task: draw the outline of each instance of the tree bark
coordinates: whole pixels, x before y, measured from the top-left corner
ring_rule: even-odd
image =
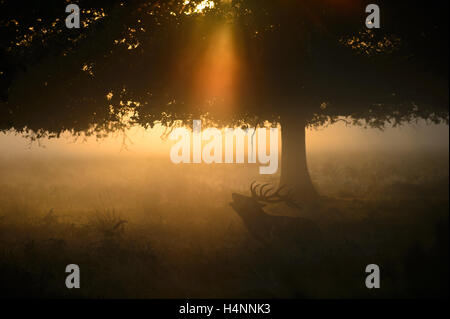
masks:
[[[298,201],[299,204],[306,202],[316,201],[319,196],[312,182],[308,169],[306,154],[305,131],[306,121],[295,118],[282,121],[281,125],[282,139],[281,170],[280,185],[285,185],[293,191],[294,200]]]

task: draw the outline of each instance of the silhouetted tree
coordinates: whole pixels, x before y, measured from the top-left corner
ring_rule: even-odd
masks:
[[[369,1],[355,0],[310,0],[300,1],[240,0],[215,2],[214,8],[206,8],[199,13],[198,1],[100,1],[94,6],[89,1],[81,1],[83,28],[68,30],[64,24],[66,2],[54,0],[43,3],[33,2],[27,11],[15,3],[1,4],[2,97],[0,129],[29,129],[38,134],[58,134],[63,130],[96,133],[135,124],[152,127],[157,121],[169,127],[178,121],[188,122],[205,114],[217,125],[258,125],[267,120],[282,127],[281,183],[294,186],[298,200],[313,199],[317,195],[308,173],[305,146],[305,127],[343,120],[353,123],[382,128],[387,122],[395,125],[421,118],[437,122],[448,121],[448,2],[437,2],[433,4],[408,1],[376,1],[381,9],[381,29],[367,29],[365,8]]]

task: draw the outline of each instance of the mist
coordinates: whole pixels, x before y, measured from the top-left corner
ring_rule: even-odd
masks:
[[[329,271],[322,272],[315,263],[309,263],[304,251],[296,256],[302,259],[295,264],[295,276],[280,259],[284,256],[273,255],[275,251],[292,251],[292,243],[278,244],[271,253],[250,235],[245,225],[230,205],[232,193],[249,194],[251,181],[277,185],[279,174],[259,175],[259,164],[172,164],[169,154],[173,141],[161,139],[162,127],[147,131],[140,129],[116,133],[107,138],[83,137],[76,139],[68,133],[57,139],[33,141],[12,132],[0,135],[0,239],[2,251],[11,251],[3,260],[4,268],[2,275],[14,278],[5,289],[11,295],[35,295],[37,291],[47,296],[71,296],[68,292],[59,290],[58,277],[44,278],[45,292],[40,282],[16,284],[26,277],[13,277],[35,271],[58,272],[60,267],[75,259],[95,275],[82,296],[157,298],[214,297],[337,297],[368,296],[351,274],[382,250],[384,263],[398,269],[411,257],[411,245],[429,245],[429,238],[435,238],[436,221],[448,220],[448,126],[428,126],[423,123],[399,128],[389,128],[382,132],[378,130],[346,127],[341,124],[307,131],[308,164],[312,181],[320,194],[340,201],[332,207],[296,211],[280,204],[265,208],[268,214],[305,217],[319,224],[330,241],[330,247],[339,251],[338,260],[316,248],[315,252],[323,262],[347,270],[349,275],[331,279]],[[384,289],[377,297],[414,296],[422,291],[411,288],[411,279],[397,282],[384,279]],[[340,235],[362,246],[367,253],[354,255],[354,246],[340,244]],[[442,293],[442,287],[431,279],[427,292],[434,295]],[[345,289],[336,291],[330,284],[336,280],[343,280]],[[38,251],[40,257],[35,263],[28,260],[32,251]],[[424,258],[423,262],[432,267],[440,258]],[[279,261],[268,268],[264,259]],[[115,283],[117,289],[109,289],[112,277]],[[309,273],[310,280],[305,281],[301,273]],[[347,249],[353,263],[348,263]],[[428,203],[435,203],[431,211]]]

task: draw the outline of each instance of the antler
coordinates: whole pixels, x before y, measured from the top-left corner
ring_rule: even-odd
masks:
[[[269,188],[264,191],[264,187],[265,188],[271,184],[258,184],[254,180],[251,184],[250,188],[252,196],[255,200],[263,202],[272,203],[285,202],[288,206],[296,208],[302,208],[297,204],[296,204],[292,198],[292,190],[290,190],[284,195],[280,194],[281,190],[287,185],[283,185],[277,188],[274,192],[270,193],[273,189],[273,187]],[[256,184],[255,186],[252,185]]]

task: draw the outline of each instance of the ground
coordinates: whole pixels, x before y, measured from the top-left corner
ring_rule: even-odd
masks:
[[[448,153],[359,153],[345,154],[321,152],[310,154],[308,158],[312,179],[324,200],[313,210],[298,212],[299,216],[311,218],[319,225],[326,240],[326,246],[313,244],[306,251],[294,242],[260,243],[250,235],[242,221],[229,205],[232,191],[248,195],[251,181],[276,181],[277,177],[261,178],[256,166],[240,165],[193,165],[175,166],[165,158],[55,158],[3,159],[0,163],[0,288],[2,297],[26,297],[177,298],[254,298],[258,297],[317,298],[391,298],[448,296]],[[81,288],[69,290],[65,286],[65,266],[72,263],[79,264],[81,271]],[[374,263],[381,268],[381,288],[369,290],[365,286],[365,266]],[[271,214],[281,215],[289,211],[278,205],[264,208]]]

